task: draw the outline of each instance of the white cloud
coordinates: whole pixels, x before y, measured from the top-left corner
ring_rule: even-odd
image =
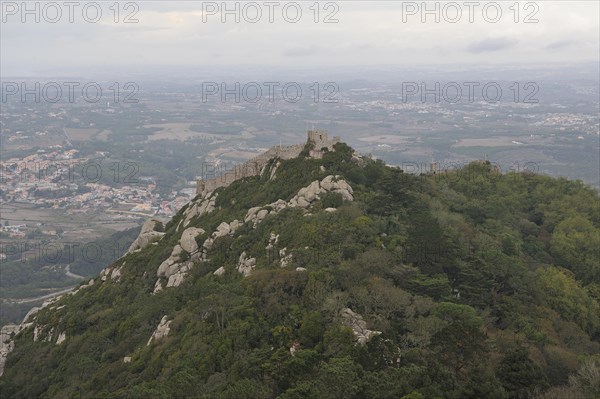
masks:
[[[22,23],[13,16],[1,25],[0,43],[2,48],[1,67],[4,74],[37,69],[42,59],[44,67],[52,68],[112,65],[225,65],[256,64],[314,66],[321,62],[331,65],[425,64],[466,63],[470,65],[479,63],[510,62],[521,63],[599,61],[599,3],[586,1],[572,2],[537,2],[540,8],[536,15],[540,23],[529,24],[513,22],[514,15],[507,9],[514,2],[502,2],[503,18],[497,23],[488,23],[476,12],[474,24],[468,22],[465,8],[460,23],[450,23],[443,18],[436,24],[428,14],[428,23],[422,23],[419,15],[409,15],[403,23],[403,2],[387,1],[337,2],[339,9],[335,15],[339,22],[333,24],[313,23],[314,12],[308,8],[313,2],[302,2],[303,18],[296,24],[285,22],[280,12],[275,14],[275,23],[266,22],[266,8],[260,23],[235,22],[221,23],[218,15],[207,15],[204,23],[201,2],[139,1],[138,24],[114,23],[109,9],[98,24],[89,24],[79,18],[75,23]],[[320,21],[333,10],[321,10],[319,16]],[[521,19],[532,10],[521,10]],[[122,10],[120,18],[128,13]]]

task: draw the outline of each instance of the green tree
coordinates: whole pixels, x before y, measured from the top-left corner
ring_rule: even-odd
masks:
[[[436,350],[437,355],[452,369],[455,374],[460,373],[477,359],[482,357],[488,349],[486,343],[486,337],[482,331],[483,321],[477,314],[474,308],[467,305],[461,305],[445,302],[438,304],[435,310],[435,315],[446,322],[448,324],[432,337],[432,345]]]
[[[536,392],[547,388],[548,384],[545,377],[542,372],[541,368],[532,361],[525,349],[521,348],[509,353],[503,358],[496,372],[496,374],[502,385],[507,392],[510,399],[528,399]]]

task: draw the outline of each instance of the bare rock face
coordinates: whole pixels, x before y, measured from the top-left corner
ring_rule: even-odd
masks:
[[[66,333],[64,330],[58,337],[56,343],[58,346],[66,340]]]
[[[291,263],[293,259],[293,255],[290,253],[289,255],[287,252],[287,248],[288,247],[284,248],[279,251],[280,263],[280,267],[286,267]]]
[[[244,222],[247,223],[256,218],[256,215],[261,208],[262,207],[253,207],[248,210],[246,215],[244,219]]]
[[[283,200],[281,199],[279,199],[273,203],[270,204],[270,205],[276,213],[286,208],[287,207],[287,203]]]
[[[162,291],[163,289],[162,283],[160,279],[159,278],[156,282],[154,287],[153,294],[156,294]]]
[[[265,209],[261,210],[256,214],[256,224],[257,224],[263,221],[265,217],[269,214],[269,211]]]
[[[184,230],[180,239],[180,245],[182,249],[191,254],[197,252],[199,247],[196,241],[196,237],[206,232],[202,228],[191,227]]]
[[[180,261],[180,255],[183,249],[180,245],[176,245],[173,249],[170,256],[164,261],[161,264],[157,270],[157,277],[169,277],[169,275],[174,273],[173,267],[176,263]]]
[[[120,281],[121,275],[122,277],[122,271],[123,265],[115,269],[114,267],[114,269],[110,275],[111,280],[115,281],[116,282]],[[90,280],[92,283],[93,284],[93,280]]]
[[[164,232],[155,231],[161,222],[156,219],[148,219],[143,225],[139,235],[134,241],[128,249],[127,254],[145,247],[151,243],[156,241],[160,239],[164,234]]]
[[[21,326],[10,324],[2,327],[0,331],[0,376],[3,374],[7,356],[14,348],[14,343],[11,338],[12,334],[16,334],[19,330]]]
[[[228,235],[231,231],[230,225],[226,222],[222,222],[217,228],[215,232],[213,233],[213,237],[214,239]]]
[[[354,312],[349,308],[343,308],[340,312],[343,324],[352,329],[355,337],[356,342],[361,345],[365,345],[373,336],[381,334],[381,332],[369,330],[366,322],[361,315]]]
[[[170,324],[172,320],[167,321],[168,317],[166,314],[161,320],[159,324],[154,332],[148,341],[147,346],[149,346],[152,342],[160,339],[164,337],[169,336],[168,335],[170,331]]]
[[[276,176],[276,172],[278,168],[281,164],[280,160],[279,162],[278,160],[277,163],[272,167],[270,175],[269,180],[274,180],[274,179]]]
[[[321,181],[320,186],[327,191],[330,191],[334,189],[333,180],[334,176],[330,175],[326,177]]]
[[[237,229],[243,225],[243,222],[240,221],[236,219],[229,224],[230,230],[230,234],[234,234],[237,230]]]
[[[252,226],[255,227],[264,220],[269,213],[269,210],[265,209],[261,209],[264,207],[255,207],[249,209],[244,219],[245,224],[246,223],[252,223]]]
[[[329,175],[321,181],[316,180],[312,182],[306,187],[301,188],[296,195],[287,202],[281,199],[261,207],[253,207],[248,210],[244,219],[244,223],[251,223],[254,228],[266,218],[270,214],[275,214],[288,207],[297,208],[309,209],[315,201],[319,200],[321,195],[327,192],[336,192],[340,194],[345,201],[353,201],[353,189],[347,182],[338,176]],[[328,213],[336,210],[333,208],[329,208]],[[270,208],[270,211],[263,208]]]
[[[279,241],[279,234],[276,234],[273,232],[270,233],[269,241],[265,249],[267,252],[268,253],[274,249],[277,245]]]
[[[219,276],[223,276],[221,275],[225,274],[225,269],[222,265],[221,267],[217,269],[217,270],[213,272],[213,275]]]
[[[310,183],[310,185],[299,190],[297,195],[292,198],[288,204],[288,206],[293,207],[309,208],[316,200],[320,199],[321,195],[327,192],[337,192],[342,196],[345,201],[353,201],[353,189],[346,181],[337,176],[329,175],[321,181],[316,180]]]
[[[172,287],[176,287],[182,284],[185,278],[186,274],[189,269],[189,266],[184,266],[177,270],[176,272],[169,276],[166,287],[168,288]]]
[[[237,270],[246,277],[250,275],[254,269],[256,265],[256,259],[254,258],[247,257],[245,250],[240,256],[238,263]]]
[[[197,216],[200,217],[206,214],[213,212],[215,209],[215,203],[217,195],[210,192],[206,196],[199,199],[190,203],[188,207],[184,212],[183,217],[183,227],[187,227],[190,223],[191,219]]]

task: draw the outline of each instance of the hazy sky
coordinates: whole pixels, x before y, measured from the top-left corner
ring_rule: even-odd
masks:
[[[111,1],[79,2],[72,14],[74,22],[69,22],[69,7],[62,1],[46,6],[46,1],[38,2],[39,22],[35,21],[35,13],[25,15],[20,3],[2,0],[1,47],[1,76],[36,74],[48,71],[82,71],[89,67],[122,66],[129,68],[156,65],[172,66],[252,65],[294,66],[463,64],[469,67],[498,63],[506,64],[572,62],[598,62],[600,47],[599,1],[553,1],[520,2],[517,23],[512,1],[499,1],[484,8],[487,2],[480,2],[472,9],[461,0],[449,5],[445,2],[427,2],[429,10],[438,7],[440,21],[436,23],[434,14],[426,15],[427,20],[422,22],[422,2],[388,1],[350,1],[320,2],[319,22],[315,22],[314,1],[298,1],[283,11],[284,1],[271,6],[260,0],[244,7],[246,1],[238,2],[240,23],[236,23],[234,14],[227,15],[227,20],[222,23],[222,2],[180,1],[135,1],[126,8],[122,0],[117,24]],[[87,6],[86,18],[91,21],[96,17],[95,4],[101,4],[102,14],[97,23],[85,22],[82,7]],[[123,23],[123,19],[134,10],[137,23]],[[324,23],[323,19],[332,13],[338,23]],[[302,12],[298,22],[292,23],[296,15],[297,5]],[[262,14],[258,23],[245,21],[257,18],[257,8]],[[237,3],[229,1],[226,6],[233,10]],[[269,22],[269,10],[273,11],[273,23]],[[34,11],[35,1],[27,5]],[[498,17],[496,4],[503,14]]]

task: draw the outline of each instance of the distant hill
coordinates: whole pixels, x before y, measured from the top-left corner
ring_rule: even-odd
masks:
[[[27,316],[22,325],[4,327],[2,357],[7,356],[0,391],[4,398],[346,398],[599,398],[600,392],[600,212],[598,192],[580,182],[529,174],[497,174],[490,163],[476,162],[454,172],[415,176],[356,153],[342,142],[314,158],[308,145],[297,158],[268,160],[261,172],[199,195],[166,224],[149,220],[127,253],[77,289]]]

